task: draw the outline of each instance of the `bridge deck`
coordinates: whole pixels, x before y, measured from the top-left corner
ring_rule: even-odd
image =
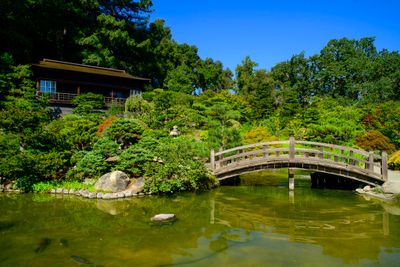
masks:
[[[221,180],[236,176],[245,173],[267,169],[288,168],[302,169],[332,174],[374,185],[376,183],[380,184],[387,180],[387,154],[384,152],[380,155],[354,148],[314,142],[297,141],[292,137],[287,141],[281,141],[267,142],[238,147],[218,152],[211,151],[211,168],[214,174]]]

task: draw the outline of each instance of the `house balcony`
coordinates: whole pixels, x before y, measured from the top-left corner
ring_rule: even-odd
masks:
[[[71,105],[73,100],[76,96],[79,96],[77,94],[65,93],[50,93],[52,94],[48,94],[50,104]],[[118,106],[122,106],[124,105],[126,100],[125,98],[105,97],[103,99],[105,107],[109,107],[113,104]]]

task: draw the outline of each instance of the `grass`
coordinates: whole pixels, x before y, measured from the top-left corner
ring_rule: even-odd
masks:
[[[45,193],[50,192],[51,189],[55,189],[59,188],[66,189],[72,189],[77,190],[82,189],[86,189],[90,192],[94,192],[94,185],[85,184],[81,182],[77,181],[50,181],[48,182],[40,182],[33,185],[33,191],[37,193]]]

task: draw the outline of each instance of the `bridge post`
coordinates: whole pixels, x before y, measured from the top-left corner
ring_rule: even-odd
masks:
[[[381,172],[383,180],[387,181],[388,175],[388,166],[387,162],[388,158],[387,153],[386,151],[383,151],[381,155]]]
[[[289,159],[292,160],[294,159],[295,155],[295,140],[293,135],[291,135],[289,139]]]
[[[367,164],[366,169],[371,170],[369,171],[374,171],[374,153],[373,151],[369,151],[368,160],[368,166]]]
[[[211,151],[210,159],[211,169],[214,174],[215,171],[215,152],[213,148]]]
[[[288,183],[289,191],[295,190],[294,189],[294,174],[293,169],[289,168],[288,169]]]

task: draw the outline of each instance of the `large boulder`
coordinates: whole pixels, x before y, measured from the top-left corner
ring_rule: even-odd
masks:
[[[119,192],[125,190],[129,184],[129,178],[124,172],[120,171],[114,171],[104,175],[96,182],[95,187],[96,190],[100,190],[110,192]]]
[[[145,182],[143,177],[139,177],[141,178],[133,179],[131,182],[131,183],[127,189],[126,192],[137,193],[135,194],[142,192],[144,188]]]

